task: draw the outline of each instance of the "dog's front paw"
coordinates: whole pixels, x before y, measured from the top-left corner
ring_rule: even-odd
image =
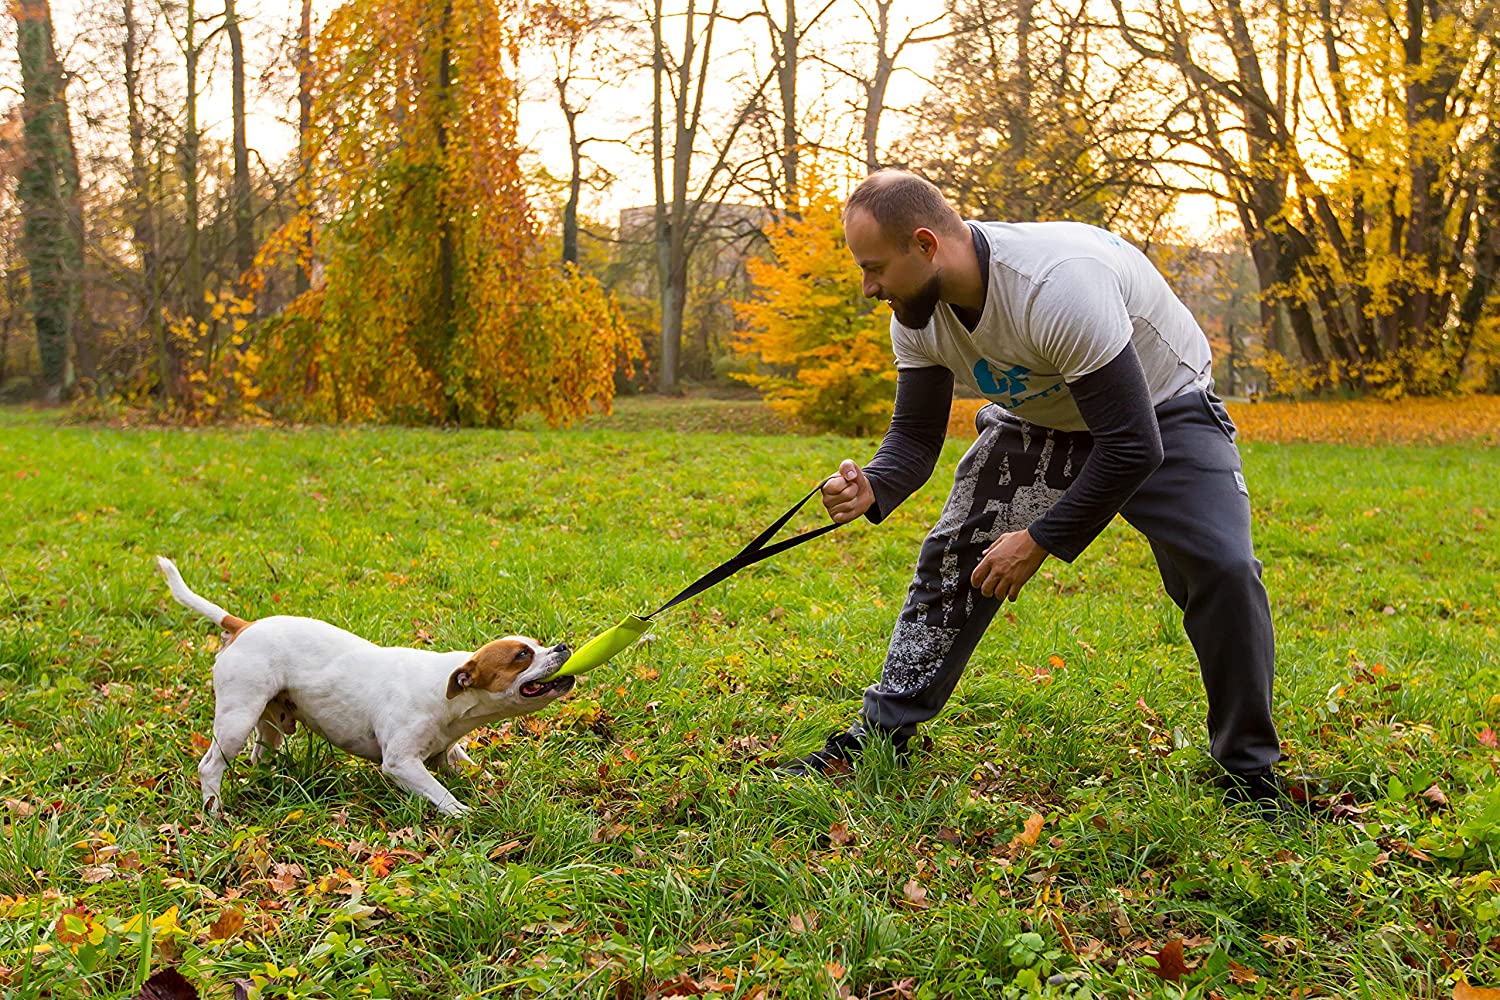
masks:
[[[454,800],[449,803],[440,806],[440,811],[444,814],[456,818],[461,818],[467,816],[473,812],[473,809],[456,800]]]

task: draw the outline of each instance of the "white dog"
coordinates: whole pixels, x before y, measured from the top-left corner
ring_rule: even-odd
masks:
[[[170,559],[156,558],[176,600],[224,628],[224,642],[214,664],[215,713],[212,743],[198,766],[204,803],[211,812],[221,813],[221,779],[227,764],[257,734],[251,762],[277,747],[298,721],[345,751],[377,763],[396,784],[433,802],[446,815],[460,815],[470,811],[427,770],[430,763],[448,770],[471,762],[457,742],[480,726],[538,710],[571,690],[574,677],[551,678],[572,652],[564,643],[547,648],[524,636],[510,636],[490,642],[474,652],[439,652],[380,646],[317,619],[279,615],[247,623],[191,591]]]

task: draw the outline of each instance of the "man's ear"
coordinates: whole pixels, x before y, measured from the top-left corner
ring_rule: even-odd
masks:
[[[471,659],[451,674],[448,681],[446,697],[450,700],[456,697],[473,684],[475,661]]]

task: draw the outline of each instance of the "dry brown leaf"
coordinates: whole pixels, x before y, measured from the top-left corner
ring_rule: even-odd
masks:
[[[1254,971],[1229,959],[1229,976],[1232,983],[1244,985],[1255,982],[1260,978]]]
[[[796,934],[805,934],[816,928],[818,921],[818,913],[810,911],[804,914],[793,914],[789,920],[789,927]]]
[[[31,816],[35,811],[35,806],[29,802],[21,799],[7,797],[4,800],[4,804],[7,810],[17,817],[23,818]]]
[[[1488,988],[1480,988],[1471,986],[1466,983],[1461,982],[1454,985],[1453,1000],[1500,1000],[1500,989]]]
[[[928,890],[914,878],[908,881],[903,888],[903,895],[906,901],[914,907],[923,908],[929,905],[926,899]]]
[[[245,923],[245,918],[243,913],[237,909],[225,909],[210,927],[208,932],[210,940],[226,940],[238,933]]]
[[[522,846],[522,840],[512,840],[495,848],[488,854],[488,858],[492,860],[496,859]]]
[[[1436,808],[1446,808],[1449,804],[1446,795],[1436,783],[1434,783],[1420,794],[1422,798]]]
[[[113,866],[90,866],[83,867],[80,877],[84,883],[95,884],[107,881],[115,876],[116,872]]]
[[[825,965],[825,969],[833,980],[837,981],[843,978],[846,974],[847,970],[841,965],[835,962],[830,962]]]
[[[856,834],[850,831],[847,825],[841,822],[835,822],[830,826],[829,836],[833,844],[842,847],[847,846],[857,839]]]
[[[1184,959],[1183,952],[1183,943],[1181,939],[1174,939],[1162,947],[1160,951],[1150,956],[1156,960],[1156,966],[1151,971],[1161,979],[1178,983],[1190,970]]]

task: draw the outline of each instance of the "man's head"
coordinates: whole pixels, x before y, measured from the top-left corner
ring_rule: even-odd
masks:
[[[943,264],[940,253],[945,246],[967,245],[970,237],[964,222],[935,186],[917,175],[901,170],[879,170],[868,177],[855,189],[844,209],[845,242],[863,272],[863,291],[866,296],[888,300],[900,324],[917,330],[929,323],[939,300]]]

